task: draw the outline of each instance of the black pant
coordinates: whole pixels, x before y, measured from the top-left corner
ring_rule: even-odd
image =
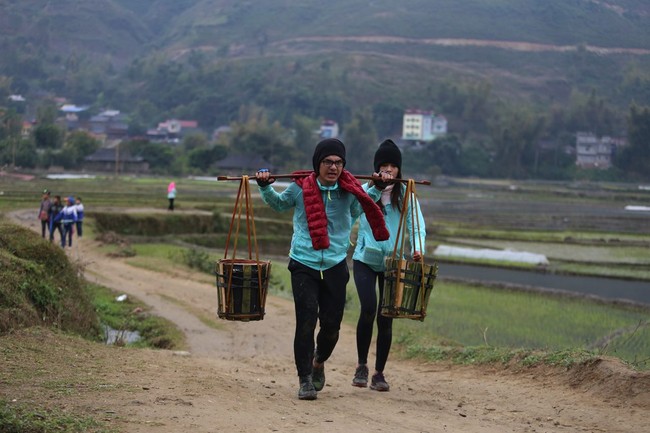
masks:
[[[46,221],[41,220],[42,236],[44,238],[46,237],[46,233],[49,229],[49,220],[44,220]]]
[[[169,201],[168,210],[169,210],[173,211],[174,209],[174,198],[170,198],[168,199]]]
[[[375,317],[377,321],[378,334],[377,339],[375,369],[380,372],[384,370],[392,343],[392,318],[380,315],[380,304],[377,300],[382,298],[384,289],[384,273],[375,271],[361,261],[353,260],[353,267],[354,278],[360,302],[360,314],[357,326],[356,341],[357,339],[358,364],[367,364],[367,360],[372,337]],[[378,282],[379,298],[377,296],[376,286]]]
[[[74,224],[76,224],[77,235],[80,239],[82,237],[83,221],[78,221]]]
[[[288,269],[291,273],[291,281],[295,307],[296,325],[294,340],[294,355],[298,376],[303,377],[311,374],[315,347],[314,336],[317,320],[321,323],[316,339],[317,354],[315,359],[320,363],[325,362],[331,355],[338,341],[340,326],[344,312],[346,293],[346,286],[349,279],[349,271],[345,260],[331,268],[322,272],[306,266],[292,259],[289,263]]]
[[[61,242],[63,245],[64,239],[64,238],[62,226],[61,222],[54,222],[51,227],[50,236],[50,241],[54,241],[54,232],[58,230],[59,233],[61,238]]]

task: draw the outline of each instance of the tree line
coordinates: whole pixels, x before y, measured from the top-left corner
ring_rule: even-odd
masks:
[[[95,110],[108,107],[117,108],[128,114],[131,139],[125,141],[122,148],[148,160],[154,173],[211,173],[215,162],[235,151],[261,155],[278,167],[303,168],[317,139],[314,134],[323,118],[338,120],[350,155],[349,167],[366,171],[366,164],[380,140],[400,137],[404,108],[412,106],[433,110],[448,117],[449,134],[423,146],[404,150],[411,170],[461,176],[561,179],[595,176],[621,180],[645,178],[648,165],[647,105],[633,103],[622,109],[594,90],[584,92],[575,87],[565,104],[537,105],[530,101],[497,95],[489,81],[446,78],[433,79],[416,95],[401,96],[388,90],[384,93],[362,88],[365,84],[328,59],[312,62],[292,60],[283,65],[281,74],[276,64],[210,63],[201,53],[191,52],[184,64],[156,56],[135,60],[122,73],[74,58],[65,62],[65,80],[44,74],[43,68],[36,68],[37,76],[30,79],[30,70],[20,78],[0,76],[0,101],[24,89],[29,95],[32,86],[49,89],[47,95],[66,94],[80,104],[88,104]],[[7,103],[0,113],[0,164],[32,168],[58,165],[70,169],[80,168],[84,157],[101,146],[92,136],[80,131],[68,132],[56,123],[57,106],[46,97],[29,103],[29,108]],[[596,173],[579,170],[575,167],[575,156],[567,151],[575,147],[575,133],[592,132],[598,136],[627,137],[629,145],[616,152],[613,169]],[[163,118],[196,119],[207,134],[186,137],[181,146],[174,147],[137,138]],[[618,87],[628,92],[649,87],[649,75],[631,65]],[[213,142],[208,134],[214,127],[230,125],[232,131]],[[33,132],[28,138],[20,134],[24,120],[34,121]],[[649,96],[638,93],[641,100]]]

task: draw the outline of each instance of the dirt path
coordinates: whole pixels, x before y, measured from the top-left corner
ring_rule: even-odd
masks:
[[[570,52],[582,49],[599,55],[622,54],[645,55],[649,54],[650,50],[641,48],[604,47],[585,45],[579,47],[575,45],[557,45],[517,41],[508,41],[477,39],[447,38],[420,39],[391,36],[313,36],[287,39],[278,41],[274,41],[272,45],[279,46],[289,45],[304,42],[349,42],[383,44],[433,45],[442,46],[472,46],[498,48],[512,51],[533,52],[542,52],[546,51],[559,52]]]
[[[356,358],[353,328],[344,326],[339,344],[326,366],[327,385],[314,402],[299,401],[296,396],[297,380],[292,356],[293,306],[290,301],[273,297],[268,298],[266,318],[262,321],[245,323],[219,320],[217,328],[208,326],[201,318],[214,318],[216,309],[216,291],[211,281],[198,282],[182,274],[168,275],[133,268],[120,259],[109,258],[98,252],[96,241],[84,238],[69,251],[70,257],[83,263],[87,279],[139,298],[153,307],[153,312],[176,323],[188,335],[189,355],[165,351],[131,350],[101,347],[91,354],[75,353],[78,375],[104,360],[112,365],[103,373],[106,390],[101,392],[83,392],[79,397],[70,396],[68,405],[98,414],[98,418],[113,420],[123,432],[302,432],[306,431],[349,432],[635,432],[650,432],[650,376],[631,373],[616,362],[608,360],[568,372],[542,368],[519,371],[420,363],[390,359],[385,373],[392,390],[386,394],[350,386]],[[37,230],[32,212],[16,212],[10,218]]]

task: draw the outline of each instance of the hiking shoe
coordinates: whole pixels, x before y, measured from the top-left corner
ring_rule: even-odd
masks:
[[[383,392],[388,391],[389,391],[389,385],[386,381],[383,375],[384,374],[380,372],[373,375],[371,381],[370,389]]]
[[[317,397],[317,392],[310,376],[304,376],[300,378],[300,387],[298,393],[298,398],[301,400],[315,400]]]
[[[319,367],[312,366],[312,378],[313,386],[316,391],[320,391],[324,388],[325,384],[324,364],[320,364],[322,365]]]
[[[355,373],[352,383],[353,386],[360,387],[367,387],[368,382],[368,378],[369,372],[367,366],[364,364],[357,366]]]

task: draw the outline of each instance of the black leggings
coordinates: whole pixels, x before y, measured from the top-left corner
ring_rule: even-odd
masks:
[[[64,239],[62,224],[59,222],[54,222],[51,227],[50,236],[50,241],[54,241],[54,235],[55,231],[58,231],[60,235],[61,239],[61,242],[63,245]]]
[[[323,271],[315,270],[291,259],[288,268],[291,273],[291,279],[295,308],[296,326],[294,340],[294,355],[298,376],[306,376],[312,373],[312,363],[315,345],[314,337],[317,321],[321,323],[316,339],[317,352],[315,356],[318,363],[325,362],[331,355],[338,341],[341,321],[343,317],[346,295],[346,286],[349,279],[349,271],[345,260],[331,268]]]
[[[384,288],[384,273],[375,271],[361,261],[353,260],[353,267],[354,278],[360,302],[360,313],[357,325],[356,339],[359,364],[367,364],[368,354],[372,338],[375,316],[377,322],[378,336],[377,334],[375,369],[379,372],[383,372],[387,361],[392,341],[392,318],[380,315],[379,300],[382,296]],[[377,296],[376,286],[378,282],[379,298]]]

